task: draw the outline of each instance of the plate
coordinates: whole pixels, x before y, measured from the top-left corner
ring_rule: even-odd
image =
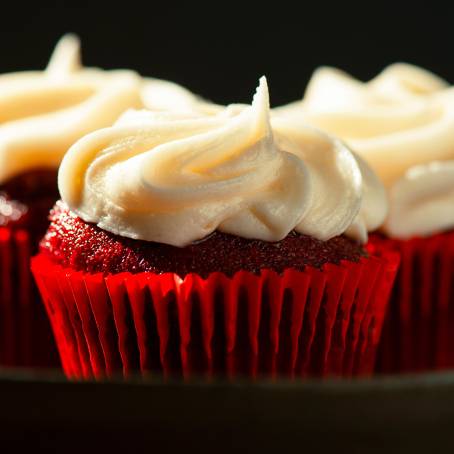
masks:
[[[228,453],[245,452],[293,452],[406,453],[452,451],[452,434],[454,430],[454,372],[356,380],[292,381],[281,380],[271,381],[170,381],[159,378],[120,380],[97,382],[69,382],[58,372],[2,370],[0,374],[0,429],[2,445],[17,448],[33,443],[34,452],[88,452],[95,449],[100,452],[193,452]]]

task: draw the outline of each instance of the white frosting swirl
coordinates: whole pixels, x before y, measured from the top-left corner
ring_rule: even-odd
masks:
[[[303,101],[276,109],[278,115],[310,123],[342,138],[373,167],[387,187],[391,208],[383,229],[391,236],[403,238],[419,235],[429,235],[438,231],[454,227],[454,216],[450,215],[454,201],[454,90],[445,81],[422,69],[406,64],[396,64],[387,68],[374,79],[367,83],[359,82],[341,71],[330,68],[321,68],[315,72],[307,88]]]
[[[226,107],[211,103],[196,95],[187,89],[175,83],[164,80],[152,78],[144,78],[142,97],[145,108],[155,111],[168,111],[183,114],[193,114],[197,113],[203,115],[210,115],[218,113]]]
[[[361,166],[347,148],[315,130],[299,127],[295,132],[291,121],[277,119],[272,129],[270,124],[267,82],[262,78],[251,106],[227,110],[216,116],[171,113],[129,112],[112,127],[91,133],[76,143],[63,159],[59,174],[59,187],[62,198],[74,212],[87,222],[91,222],[108,231],[127,237],[183,246],[207,236],[216,229],[239,236],[277,242],[293,230],[325,240],[343,233],[355,222],[375,223],[368,213],[360,212],[364,189]],[[292,130],[291,141],[286,133]]]
[[[85,69],[80,66],[79,41],[74,35],[67,35],[59,42],[45,71],[30,71],[0,75],[0,183],[19,174],[35,168],[57,168],[64,154],[74,142],[91,131],[110,125],[128,108],[141,106],[141,78],[133,71],[105,71],[98,69]]]
[[[383,222],[388,212],[388,207],[385,190],[376,175],[364,161],[345,147],[341,142],[333,137],[329,137],[290,118],[282,118],[274,116],[271,123],[277,139],[283,149],[294,154],[304,161],[311,168],[317,199],[318,208],[307,221],[312,227],[306,232],[317,238],[317,231],[322,225],[326,229],[330,224],[333,229],[337,229],[341,226],[342,231],[363,243],[367,242],[368,232],[376,230]],[[342,224],[343,213],[348,210],[347,205],[351,204],[352,196],[348,191],[356,191],[356,184],[355,180],[358,176],[358,169],[360,177],[361,199],[359,212],[353,222]],[[338,165],[339,161],[346,158],[347,154],[352,158],[348,166],[345,160],[342,166]],[[339,180],[339,171],[344,172],[342,185]]]

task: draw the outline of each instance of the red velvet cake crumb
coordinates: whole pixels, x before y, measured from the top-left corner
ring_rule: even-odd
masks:
[[[58,202],[50,214],[51,224],[41,244],[41,251],[63,266],[91,273],[150,272],[159,273],[172,272],[183,276],[193,272],[205,277],[212,272],[222,272],[229,275],[241,270],[257,273],[262,269],[271,269],[280,272],[288,268],[303,269],[307,266],[320,268],[325,263],[338,264],[341,260],[356,261],[367,254],[363,248],[344,236],[339,236],[324,242],[293,231],[284,239],[278,242],[269,242],[247,239],[219,232],[215,232],[204,240],[182,248],[169,245],[125,238],[105,231],[94,225],[85,222],[69,211],[63,202]]]

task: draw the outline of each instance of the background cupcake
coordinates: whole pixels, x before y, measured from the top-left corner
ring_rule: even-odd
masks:
[[[454,321],[453,317],[454,297],[451,283],[454,277],[453,261],[454,193],[454,90],[445,81],[422,69],[406,64],[396,64],[387,68],[370,82],[362,83],[336,69],[322,68],[315,72],[307,88],[303,101],[276,110],[278,114],[309,122],[342,138],[371,165],[381,178],[388,191],[390,210],[383,229],[384,236],[373,239],[377,242],[402,253],[402,264],[393,293],[388,320],[383,338],[381,370],[388,371],[402,370],[406,371],[454,366]]]
[[[397,265],[395,254],[367,250],[343,233],[347,232],[359,239],[384,218],[387,209],[383,189],[371,171],[341,144],[311,129],[297,129],[290,138],[291,122],[270,123],[267,86],[263,78],[252,106],[228,110],[216,116],[198,116],[129,111],[115,126],[94,132],[77,142],[64,158],[59,173],[59,186],[62,199],[53,210],[50,227],[32,266],[52,322],[66,373],[72,378],[159,371],[166,374],[270,375],[282,374],[294,376],[368,374],[372,369],[388,296]]]
[[[6,74],[0,76],[0,306],[0,363],[4,365],[54,365],[57,357],[46,317],[37,299],[29,267],[30,255],[36,252],[38,244],[48,225],[48,211],[58,198],[57,181],[57,169],[65,152],[79,138],[91,131],[112,124],[128,107],[141,107],[141,78],[132,71],[108,71],[81,67],[79,55],[79,41],[75,36],[67,35],[59,42],[45,71],[34,71]]]
[[[194,94],[187,89],[173,82],[154,78],[143,78],[142,98],[145,108],[155,111],[168,111],[183,114],[193,114],[197,112],[202,115],[210,115],[218,113],[225,107],[214,104]]]

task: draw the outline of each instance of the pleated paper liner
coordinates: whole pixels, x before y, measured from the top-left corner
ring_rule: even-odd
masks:
[[[379,354],[378,372],[414,372],[428,370],[440,370],[454,367],[454,232],[448,232],[425,238],[415,238],[407,240],[394,240],[379,236],[375,236],[370,240],[381,248],[399,252],[401,256],[401,264],[391,296],[389,313],[385,321],[382,343]]]
[[[137,373],[148,374],[158,373],[167,376],[218,376],[225,377],[248,376],[338,376],[369,375],[373,371],[375,357],[389,294],[398,265],[398,256],[392,252],[365,258],[358,263],[344,262],[339,265],[327,265],[321,270],[309,268],[302,272],[290,269],[281,275],[266,269],[259,276],[242,270],[231,277],[216,272],[204,279],[192,273],[183,278],[171,273],[157,275],[152,273],[107,275],[77,272],[53,263],[42,253],[32,260],[32,268],[53,326],[65,372],[71,378],[103,377],[118,373],[126,375]]]
[[[42,304],[30,270],[30,260],[35,239],[24,229],[15,230],[3,227],[0,231],[0,366],[8,366],[45,367],[58,365],[58,357],[49,322]]]

